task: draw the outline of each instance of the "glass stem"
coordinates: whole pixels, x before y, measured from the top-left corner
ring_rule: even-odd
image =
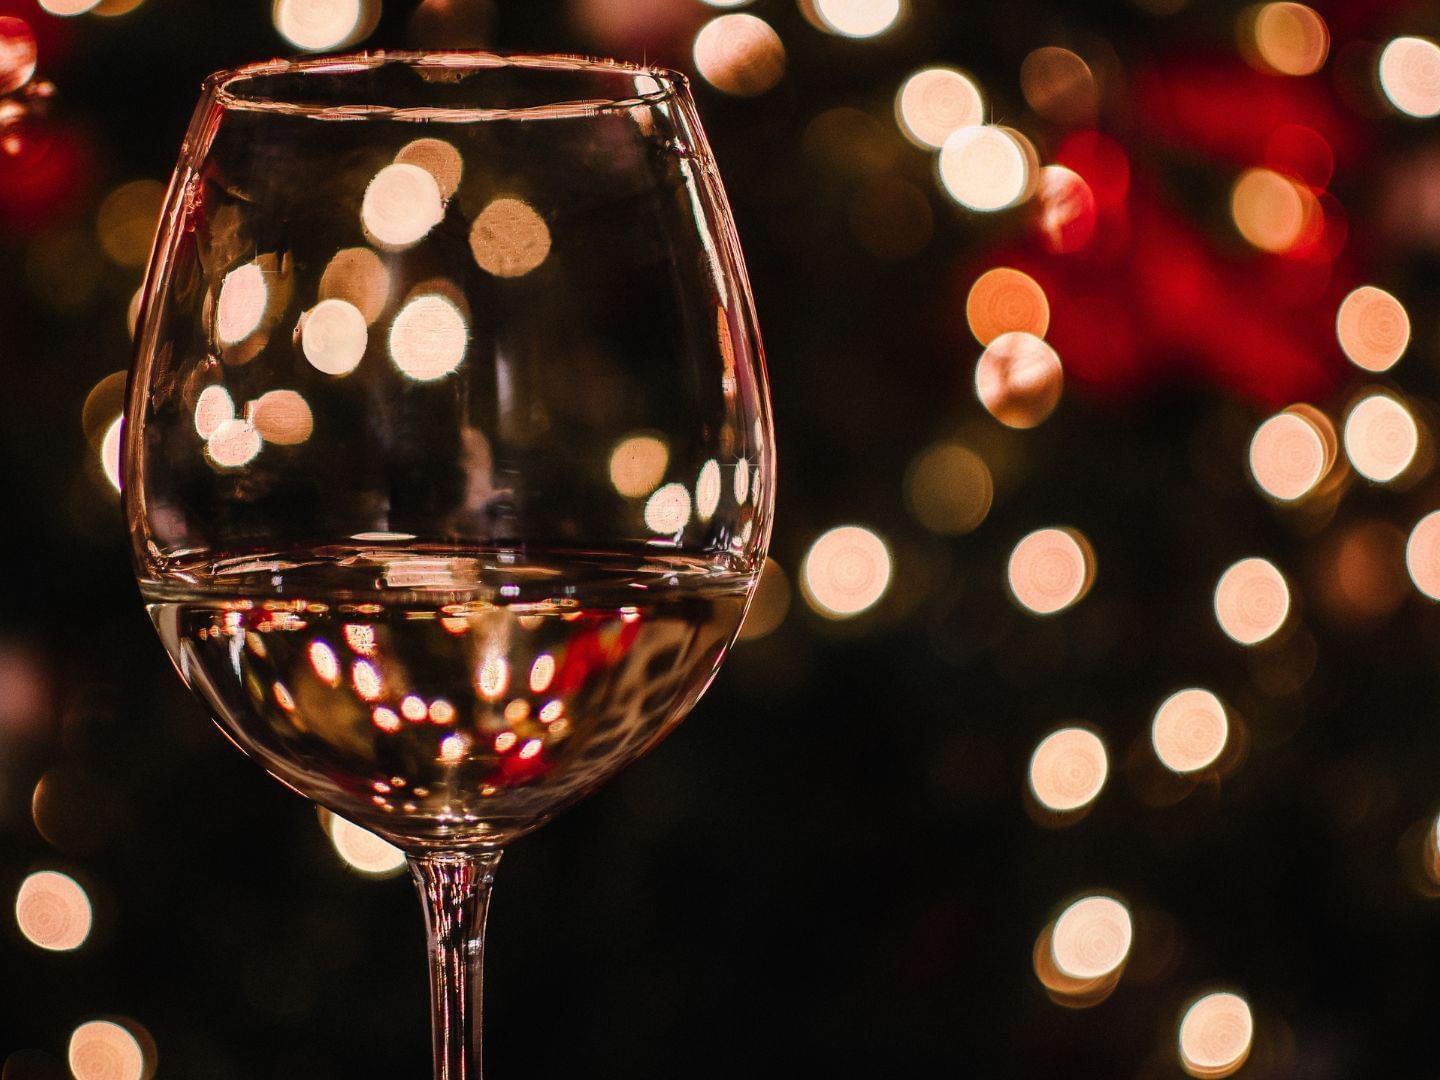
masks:
[[[430,961],[434,1071],[435,1080],[482,1080],[482,1003],[484,931],[494,873],[500,859],[500,850],[467,853],[457,852],[410,854],[408,862],[424,908]]]

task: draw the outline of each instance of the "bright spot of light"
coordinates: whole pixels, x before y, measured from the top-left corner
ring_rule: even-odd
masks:
[[[123,432],[123,417],[117,416],[107,428],[101,442],[101,464],[106,478],[116,491],[121,490],[120,463],[120,455]]]
[[[297,48],[308,51],[322,51],[339,47],[349,42],[360,27],[364,13],[361,0],[275,0],[272,12],[272,20],[277,31],[289,42]]]
[[[670,483],[659,488],[650,497],[646,504],[644,512],[645,523],[650,530],[659,534],[673,534],[683,529],[690,520],[692,507],[690,493],[684,484]]]
[[[353,371],[362,359],[368,343],[366,316],[356,307],[344,299],[332,298],[321,301],[304,316],[300,330],[302,351],[311,365],[325,374],[345,375]]]
[[[1214,608],[1220,628],[1233,640],[1242,645],[1255,645],[1271,637],[1284,625],[1290,609],[1290,593],[1285,578],[1270,561],[1258,557],[1251,557],[1239,561],[1226,570],[1217,584],[1214,595]]]
[[[340,677],[340,670],[336,654],[328,644],[322,640],[316,639],[309,646],[308,655],[312,668],[317,676],[323,681],[333,687],[338,686]]]
[[[789,610],[790,602],[790,585],[788,577],[783,569],[775,560],[767,557],[763,566],[759,581],[739,634],[740,640],[755,640],[767,636],[780,626]]]
[[[361,216],[364,229],[380,245],[394,249],[403,249],[420,241],[444,217],[444,206],[439,186],[431,173],[415,164],[394,163],[381,170],[370,182],[363,198]]]
[[[1174,693],[1161,704],[1154,715],[1152,726],[1152,744],[1157,756],[1166,767],[1179,774],[1187,774],[1206,768],[1218,759],[1228,740],[1229,724],[1225,707],[1212,692],[1200,688],[1189,688]]]
[[[309,405],[301,394],[292,390],[273,390],[264,394],[252,404],[250,412],[251,422],[263,439],[277,445],[298,445],[308,440],[313,430],[313,418]]]
[[[440,744],[440,761],[449,764],[456,764],[463,760],[471,745],[469,738],[462,734],[457,733],[445,737]]]
[[[1415,419],[1403,403],[1385,393],[1377,392],[1362,399],[1352,408],[1345,421],[1343,432],[1344,447],[1351,464],[1359,474],[1376,483],[1388,483],[1399,477],[1414,460],[1419,444],[1419,432]]]
[[[1037,615],[1058,614],[1084,598],[1093,583],[1096,571],[1095,555],[1087,539],[1076,530],[1067,528],[1042,528],[1027,535],[1018,542],[1010,555],[1007,571],[1007,580],[1013,596],[1022,607]]]
[[[40,871],[26,876],[19,889],[15,904],[15,916],[22,935],[34,945],[50,951],[71,951],[78,948],[88,939],[93,923],[92,905],[84,888],[68,875],[54,871]]]
[[[988,345],[1001,334],[1017,330],[1043,339],[1049,326],[1050,310],[1046,294],[1036,281],[1022,271],[1007,267],[997,267],[984,273],[975,281],[967,297],[966,314],[969,327],[981,345]]]
[[[403,726],[399,716],[392,710],[386,707],[378,707],[373,710],[372,717],[373,724],[380,730],[389,734],[397,732]]]
[[[0,95],[8,94],[23,87],[35,74],[38,52],[36,39],[28,23],[16,16],[0,16]]]
[[[376,877],[389,877],[401,871],[405,865],[404,852],[375,834],[337,815],[322,810],[322,823],[337,853],[351,868],[364,875]]]
[[[414,694],[409,694],[404,697],[400,705],[400,711],[405,719],[413,723],[418,723],[428,718],[428,707],[422,698]]]
[[[268,301],[268,288],[262,268],[254,261],[228,272],[222,283],[217,304],[217,336],[222,344],[233,345],[243,341],[258,329],[264,317]]]
[[[804,558],[801,575],[803,593],[813,610],[827,618],[845,618],[857,615],[875,605],[887,591],[892,576],[892,559],[887,545],[875,532],[859,526],[840,526],[825,532],[813,543]]]
[[[1399,37],[1389,42],[1381,53],[1378,71],[1380,85],[1387,99],[1400,112],[1419,118],[1429,118],[1440,114],[1440,47],[1430,40],[1418,37]]]
[[[540,653],[532,663],[528,681],[531,691],[537,694],[543,693],[549,686],[555,673],[556,665],[554,657],[548,653]]]
[[[341,249],[330,261],[322,275],[319,287],[319,295],[322,300],[334,298],[348,301],[362,313],[367,324],[373,323],[383,311],[390,287],[389,274],[382,259],[367,246]]]
[[[259,453],[263,444],[262,438],[252,423],[241,419],[231,419],[220,423],[207,441],[206,452],[212,462],[220,468],[238,468],[250,463]]]
[[[696,483],[695,496],[696,511],[701,521],[708,521],[713,515],[719,504],[722,486],[722,481],[720,467],[717,461],[710,459],[702,466]]]
[[[1257,249],[1272,253],[1282,253],[1314,241],[1323,225],[1323,212],[1315,195],[1306,187],[1270,169],[1253,167],[1240,175],[1232,189],[1231,200],[1232,217],[1240,234]]]
[[[463,160],[459,151],[452,144],[440,139],[427,137],[412,141],[397,153],[394,160],[399,163],[416,165],[430,173],[435,180],[443,201],[450,199],[458,188],[463,172]]]
[[[1250,443],[1249,464],[1256,484],[1266,495],[1280,502],[1293,502],[1309,494],[1326,474],[1333,460],[1333,430],[1324,433],[1306,409],[1292,408],[1270,417],[1258,427]]]
[[[39,0],[39,6],[49,14],[60,16],[72,16],[82,14],[94,8],[101,0]]]
[[[784,75],[786,60],[784,45],[775,30],[764,20],[750,14],[730,14],[717,17],[701,28],[694,42],[692,53],[696,69],[711,85],[728,95],[746,97],[762,94],[777,84]]]
[[[544,262],[550,252],[552,240],[549,228],[543,218],[525,200],[503,196],[489,203],[473,221],[469,239],[472,255],[481,268],[499,277],[518,277],[530,273]]]
[[[1045,420],[1058,404],[1063,386],[1063,367],[1053,347],[1032,334],[1017,331],[1002,334],[990,342],[977,363],[975,381],[977,396],[986,409],[999,421],[1009,427],[1023,429],[1034,427]]]
[[[510,679],[509,664],[505,657],[498,654],[491,654],[484,659],[477,670],[476,683],[480,696],[489,701],[494,701],[503,696],[509,684]]]
[[[1337,312],[1337,337],[1344,352],[1356,365],[1367,371],[1382,372],[1390,369],[1400,358],[1411,340],[1411,325],[1408,313],[1398,299],[1384,289],[1369,285],[1358,287],[1345,297]]]
[[[1422,518],[1414,527],[1407,542],[1406,551],[1406,564],[1409,575],[1416,588],[1430,599],[1440,601],[1440,511],[1434,511]]]
[[[145,1053],[135,1035],[124,1027],[111,1021],[94,1020],[80,1025],[72,1032],[68,1047],[68,1064],[75,1080],[141,1080],[147,1074]]]
[[[977,528],[988,514],[993,500],[993,480],[989,468],[980,456],[961,443],[941,442],[928,447],[915,457],[907,470],[905,481],[906,502],[913,516],[930,531],[943,535],[962,535]]]
[[[1282,75],[1301,76],[1316,73],[1328,57],[1330,37],[1326,21],[1313,9],[1301,3],[1274,2],[1243,12],[1237,26],[1237,38],[1242,53],[1250,64],[1259,70]]]
[[[649,435],[631,435],[616,443],[609,460],[609,472],[611,481],[618,493],[629,498],[639,498],[648,495],[663,479],[669,460],[667,444],[659,438]]]
[[[1029,53],[1021,64],[1020,77],[1022,92],[1027,102],[1036,113],[1052,122],[1069,125],[1085,124],[1093,121],[1099,106],[1099,89],[1089,65],[1072,50],[1055,46],[1044,46]]]
[[[1243,997],[1229,991],[1207,994],[1194,1002],[1184,1012],[1178,1030],[1178,1047],[1180,1064],[1193,1077],[1214,1078],[1229,1076],[1242,1066],[1250,1053],[1253,1039],[1253,1019],[1250,1007]]]
[[[899,19],[902,9],[901,0],[814,0],[814,10],[824,28],[834,33],[847,37],[864,38],[877,36],[889,30]]]
[[[223,386],[214,385],[206,387],[199,395],[196,404],[194,416],[195,429],[202,439],[209,439],[222,423],[235,419],[235,407],[230,394]]]
[[[357,660],[352,667],[352,683],[357,694],[363,699],[370,702],[377,700],[383,692],[383,685],[381,675],[373,664],[365,660]]]
[[[968,209],[987,212],[1005,209],[1020,202],[1030,194],[1038,171],[1038,159],[1032,145],[1011,129],[993,125],[974,125],[957,130],[947,137],[939,155],[938,166],[942,186],[953,199]]]
[[[464,317],[451,301],[437,294],[426,294],[411,300],[396,317],[391,329],[389,340],[390,354],[397,367],[408,376],[418,381],[431,381],[444,377],[457,369],[464,357],[468,343],[468,330]]]
[[[961,128],[979,125],[984,121],[984,107],[981,92],[973,80],[963,72],[946,67],[934,67],[918,71],[909,76],[901,86],[895,104],[897,120],[902,131],[915,145],[938,150],[950,135]]]
[[[1051,943],[1054,962],[1061,973],[1074,979],[1087,980],[1101,979],[1116,971],[1127,960],[1133,939],[1133,926],[1128,907],[1112,897],[1096,895],[1079,899],[1067,907],[1056,920]]]
[[[1052,253],[1062,254],[1080,250],[1087,246],[1093,237],[1098,220],[1096,197],[1088,182],[1076,172],[1064,166],[1052,165],[1040,169],[1036,187],[1035,198],[1038,211],[1036,221],[1041,240]]]
[[[1088,805],[1101,793],[1108,775],[1108,757],[1103,743],[1095,733],[1085,728],[1071,727],[1057,730],[1040,741],[1032,755],[1028,771],[1030,789],[1039,803],[1047,809],[1058,812],[1072,811]]]

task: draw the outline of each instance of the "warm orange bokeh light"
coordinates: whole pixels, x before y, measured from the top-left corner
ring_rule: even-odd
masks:
[[[360,29],[366,14],[362,0],[275,0],[272,12],[272,20],[277,31],[294,46],[305,51],[323,51],[338,48],[352,41]]]
[[[612,450],[609,462],[609,474],[613,485],[618,493],[629,498],[641,498],[650,494],[663,480],[669,461],[668,448],[663,440],[655,436],[642,434],[624,437]]]
[[[89,937],[93,922],[93,912],[91,902],[84,888],[68,875],[54,871],[39,871],[26,877],[19,888],[15,903],[15,914],[17,925],[22,935],[37,947],[51,951],[72,951],[80,947]]]
[[[1108,758],[1103,742],[1095,733],[1085,728],[1071,727],[1057,730],[1040,741],[1031,757],[1028,774],[1030,789],[1036,800],[1046,809],[1061,813],[1077,810],[1090,804],[1099,795],[1107,780],[1109,768]]]
[[[1395,296],[1376,286],[1360,286],[1347,295],[1338,309],[1336,324],[1338,340],[1344,352],[1358,367],[1371,372],[1386,372],[1400,359],[1409,343],[1411,335],[1411,323],[1405,308]]]
[[[1034,335],[1019,331],[1002,334],[989,343],[977,364],[975,376],[975,385],[978,398],[992,416],[1008,427],[1025,429],[1036,426],[1047,418],[1058,404],[1063,387],[1063,367],[1054,349]]]
[[[416,165],[430,173],[435,180],[443,200],[449,200],[457,190],[463,173],[463,160],[459,151],[451,143],[430,136],[411,141],[397,153],[394,160],[398,163]]]
[[[263,440],[253,424],[238,418],[220,422],[206,443],[206,453],[212,463],[219,468],[240,468],[252,461],[260,452],[263,446]]]
[[[1133,926],[1128,907],[1112,897],[1097,895],[1082,898],[1069,905],[1055,921],[1051,943],[1055,963],[1060,972],[1074,979],[1087,980],[1101,979],[1114,973],[1128,958],[1133,938]]]
[[[681,532],[689,522],[692,512],[692,501],[689,490],[681,483],[670,483],[659,488],[648,498],[644,512],[646,526],[653,532],[666,535]]]
[[[134,1034],[119,1024],[109,1021],[95,1020],[80,1025],[72,1032],[68,1046],[67,1058],[74,1080],[144,1080],[147,1074],[147,1062],[144,1050]]]
[[[321,300],[338,299],[348,302],[360,311],[367,324],[373,324],[382,313],[388,298],[390,283],[389,273],[382,258],[367,246],[341,249],[328,263],[320,281],[319,296]]]
[[[915,144],[925,148],[940,149],[950,134],[962,128],[981,124],[984,117],[984,106],[981,92],[973,79],[961,71],[944,67],[932,67],[915,72],[905,80],[896,98],[896,117],[902,132]]]
[[[1038,157],[1032,144],[1015,130],[995,125],[978,125],[961,128],[948,136],[940,151],[938,169],[942,187],[957,203],[971,210],[985,212],[1002,210],[1021,202],[1031,194],[1038,174]]]
[[[404,852],[375,834],[345,819],[322,809],[320,813],[321,822],[337,853],[352,869],[366,876],[379,877],[390,877],[402,872],[406,864]]]
[[[264,272],[258,263],[250,262],[229,272],[222,282],[216,309],[216,334],[221,344],[232,345],[244,341],[260,327],[266,313],[269,291]]]
[[[1034,50],[1025,57],[1020,70],[1021,89],[1026,101],[1037,114],[1053,122],[1066,125],[1078,125],[1093,122],[1098,109],[1099,89],[1093,73],[1085,60],[1071,50],[1056,46],[1046,46]]]
[[[472,254],[480,268],[498,277],[510,278],[523,276],[538,268],[548,257],[552,243],[550,229],[539,213],[521,198],[503,197],[490,202],[473,222],[469,240]]]
[[[121,489],[120,462],[120,454],[123,435],[123,416],[116,416],[106,430],[101,441],[100,455],[102,469],[107,480],[117,492]]]
[[[1256,248],[1271,253],[1283,253],[1316,241],[1324,223],[1319,201],[1310,189],[1273,170],[1253,167],[1242,174],[1232,190],[1231,201],[1232,216],[1241,235]]]
[[[1189,1075],[1199,1078],[1217,1078],[1229,1076],[1243,1065],[1251,1050],[1254,1032],[1253,1017],[1248,1003],[1238,994],[1227,992],[1206,994],[1187,1008],[1180,1022],[1178,1034],[1178,1050],[1181,1065]]]
[[[739,635],[740,640],[756,640],[769,635],[782,624],[789,609],[791,600],[789,579],[781,565],[772,558],[766,558],[758,585]]]
[[[1313,74],[1322,67],[1328,55],[1330,39],[1328,27],[1319,13],[1304,4],[1288,2],[1273,2],[1250,9],[1240,16],[1237,35],[1242,54],[1251,65],[1267,73],[1297,76]]]
[[[411,247],[425,237],[444,216],[445,210],[440,188],[432,174],[418,165],[405,163],[392,163],[379,171],[369,184],[363,197],[361,219],[366,232],[378,245],[395,250]]]
[[[966,314],[971,331],[982,345],[988,345],[1001,334],[1014,331],[1027,333],[1042,339],[1049,327],[1050,311],[1047,297],[1040,285],[1026,273],[1009,267],[998,267],[985,272],[974,283],[967,297]]]
[[[784,75],[786,60],[784,44],[769,23],[755,16],[741,13],[718,16],[705,25],[696,36],[692,52],[696,69],[706,81],[724,93],[742,97],[756,96],[773,88]]]
[[[1382,51],[1378,67],[1379,82],[1384,95],[1397,110],[1410,116],[1428,118],[1440,115],[1440,47],[1430,40],[1418,37],[1399,37],[1389,42]]]
[[[1280,502],[1294,502],[1307,496],[1324,477],[1333,463],[1333,428],[1328,439],[1308,409],[1292,408],[1269,418],[1257,428],[1249,447],[1249,464],[1255,483],[1269,497]]]
[[[840,526],[822,534],[812,545],[804,558],[801,574],[802,592],[813,610],[828,618],[847,618],[861,613],[876,604],[888,590],[892,572],[892,558],[884,541],[871,530],[858,526]]]
[[[1391,482],[1402,476],[1414,460],[1419,447],[1419,428],[1411,412],[1402,402],[1385,393],[1377,392],[1362,399],[1353,406],[1346,419],[1343,431],[1345,452],[1356,472],[1373,482],[1383,484]]]
[[[302,395],[292,390],[273,390],[264,394],[250,405],[250,419],[258,434],[266,441],[274,444],[287,446],[298,445],[308,440],[313,431],[313,416],[308,404]]]
[[[418,382],[428,382],[447,376],[456,370],[464,358],[468,346],[469,332],[464,316],[451,301],[437,294],[425,294],[410,300],[394,319],[389,336],[389,349],[392,360],[403,373]]]
[[[901,0],[806,0],[812,7],[821,28],[843,36],[861,38],[873,37],[888,31],[900,17],[902,10]]]
[[[1233,640],[1242,645],[1255,645],[1273,636],[1284,624],[1288,616],[1291,602],[1289,588],[1284,577],[1272,563],[1262,558],[1252,557],[1240,561],[1228,568],[1218,582],[1214,596],[1214,608],[1220,628]]]
[[[1224,706],[1212,692],[1200,688],[1189,688],[1177,692],[1166,699],[1158,708],[1152,722],[1152,745],[1159,760],[1172,771],[1181,775],[1196,772],[1211,765],[1221,756],[1229,737],[1229,720]]]
[[[1433,600],[1440,601],[1440,511],[1433,511],[1425,516],[1414,526],[1408,539],[1406,549],[1406,564],[1409,575],[1416,588],[1424,595]]]
[[[943,535],[962,535],[976,529],[990,512],[994,493],[993,477],[984,460],[972,450],[960,443],[940,442],[926,448],[912,462],[906,474],[905,493],[908,507],[915,518],[930,531]]]
[[[1094,581],[1096,564],[1093,548],[1081,533],[1070,528],[1043,528],[1028,534],[1013,549],[1008,562],[1007,579],[1013,597],[1023,608],[1037,615],[1052,615],[1071,607],[1086,595]]]

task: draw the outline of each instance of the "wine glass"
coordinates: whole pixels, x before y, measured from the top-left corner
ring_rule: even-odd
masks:
[[[123,439],[124,502],[140,589],[169,655],[228,736],[283,784],[404,848],[424,904],[430,943],[435,1075],[446,1080],[480,1077],[481,952],[488,895],[500,852],[657,743],[699,699],[732,644],[764,560],[773,509],[773,437],[763,362],[746,275],[724,194],[683,76],[657,68],[567,57],[380,53],[250,65],[210,77],[183,143],[147,274]]]

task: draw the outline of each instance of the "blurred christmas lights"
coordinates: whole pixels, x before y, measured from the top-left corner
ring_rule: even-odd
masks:
[[[1076,530],[1068,528],[1043,528],[1030,533],[1015,545],[1008,560],[1007,580],[1012,596],[1021,607],[1035,615],[1052,615],[1064,611],[1085,597],[1094,581],[1096,568],[1094,552],[1086,538]]]
[[[1387,393],[1377,391],[1362,398],[1351,408],[1344,423],[1343,438],[1346,454],[1356,472],[1375,483],[1388,484],[1401,477],[1415,459],[1419,446],[1419,430],[1414,416],[1402,402]]]
[[[984,103],[979,87],[970,76],[956,69],[945,67],[932,67],[917,71],[907,77],[897,94],[895,105],[897,120],[905,136],[921,148],[940,149],[952,133],[966,127],[980,125],[984,118]]]
[[[153,1073],[155,1063],[148,1059],[140,1041],[127,1027],[108,1020],[95,1020],[80,1025],[70,1035],[67,1058],[74,1080],[146,1080]]]
[[[34,945],[45,950],[61,952],[77,950],[89,937],[93,922],[92,904],[84,888],[70,876],[56,871],[41,871],[30,874],[23,880],[18,891],[14,908],[16,921],[21,934]]]
[[[311,52],[322,52],[350,45],[371,33],[379,18],[378,0],[275,0],[272,10],[272,20],[278,33],[296,48]]]
[[[887,545],[875,532],[859,526],[841,526],[828,531],[814,541],[804,558],[801,574],[802,591],[812,610],[828,618],[842,619],[857,615],[877,604],[889,588],[892,571],[892,559]]]
[[[463,315],[451,301],[437,294],[424,294],[410,300],[394,319],[389,336],[389,351],[392,361],[401,372],[418,382],[430,382],[447,376],[458,368],[468,348],[469,330]]]
[[[1002,210],[1021,202],[1031,194],[1038,172],[1038,159],[1033,146],[1024,136],[1014,130],[996,125],[973,125],[955,131],[945,139],[938,160],[939,176],[944,189],[957,203],[972,211],[987,212]]]
[[[1288,618],[1291,602],[1290,591],[1284,577],[1272,562],[1252,556],[1235,563],[1222,574],[1214,592],[1214,607],[1218,623],[1227,636],[1241,645],[1252,646],[1269,639],[1279,631]]]
[[[1013,428],[1033,428],[1048,418],[1059,403],[1063,386],[1063,367],[1054,349],[1036,336],[1022,331],[1014,331],[1001,334],[990,342],[977,363],[974,382],[977,396],[988,412],[1003,424]]]
[[[365,876],[381,878],[394,876],[404,870],[406,863],[404,852],[375,834],[321,808],[318,812],[322,826],[340,858],[352,869]]]
[[[856,38],[870,38],[885,33],[893,27],[902,14],[902,0],[803,0],[802,8],[820,28],[842,36]]]
[[[1356,288],[1345,297],[1337,312],[1336,326],[1337,338],[1346,356],[1360,368],[1375,373],[1387,371],[1398,362],[1410,342],[1411,325],[1408,313],[1398,299],[1383,289],[1369,285]]]
[[[1031,756],[1028,773],[1030,791],[1041,806],[1048,810],[1060,813],[1075,811],[1091,804],[1100,794],[1108,778],[1109,764],[1105,747],[1098,735],[1086,728],[1068,727],[1052,732],[1040,741]]]
[[[1265,495],[1279,502],[1296,502],[1312,492],[1328,472],[1334,460],[1334,432],[1327,418],[1313,410],[1292,407],[1264,421],[1257,429],[1250,443],[1249,454],[1250,470],[1256,484]],[[1317,423],[1316,416],[1328,429],[1328,433]]]
[[[1152,721],[1151,742],[1157,757],[1169,769],[1178,774],[1189,774],[1206,768],[1215,763],[1225,748],[1229,735],[1229,723],[1225,708],[1214,694],[1202,688],[1189,688],[1174,693],[1158,706]]]
[[[1015,331],[1043,338],[1049,326],[1050,310],[1047,297],[1038,283],[1022,271],[1007,267],[999,267],[983,273],[973,284],[967,298],[966,317],[972,332],[981,345],[988,345],[1002,334]]]
[[[1244,1064],[1250,1053],[1254,1034],[1253,1017],[1248,1003],[1242,996],[1229,992],[1215,992],[1201,997],[1187,1007],[1180,1021],[1177,1038],[1180,1064],[1189,1075],[1199,1078],[1216,1078],[1230,1076]]]
[[[690,493],[684,484],[670,483],[659,488],[648,498],[644,512],[644,518],[647,528],[658,534],[667,535],[677,533],[684,529],[691,517],[692,503]]]
[[[477,265],[495,276],[508,278],[519,277],[532,272],[546,260],[552,244],[550,231],[543,218],[526,201],[516,198],[506,197],[494,200],[474,219],[469,238],[470,248]]]
[[[1237,26],[1237,41],[1243,56],[1256,69],[1266,73],[1297,76],[1311,75],[1323,66],[1329,51],[1329,31],[1324,19],[1313,9],[1301,3],[1277,2],[1262,4],[1248,9],[1241,14]]]
[[[629,498],[642,498],[650,494],[661,482],[668,466],[669,456],[666,443],[656,435],[636,434],[622,439],[612,450],[609,461],[609,473],[612,484],[618,493]]]
[[[706,81],[726,94],[744,97],[756,96],[769,90],[779,82],[785,72],[785,50],[780,38],[767,22],[751,14],[727,14],[715,18],[705,25],[696,36],[692,52],[696,69]]]
[[[1428,39],[1417,37],[1397,37],[1384,46],[1379,59],[1378,74],[1380,86],[1387,100],[1400,112],[1418,118],[1428,118],[1440,115],[1440,47]]]

